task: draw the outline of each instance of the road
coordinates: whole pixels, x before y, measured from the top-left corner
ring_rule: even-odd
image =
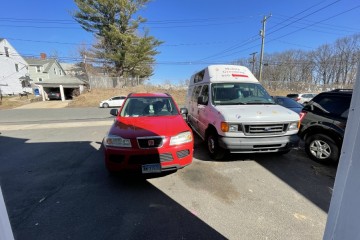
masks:
[[[233,154],[223,161],[210,161],[200,140],[196,138],[193,164],[172,174],[141,180],[130,179],[108,175],[105,169],[100,144],[112,121],[107,109],[90,108],[86,109],[66,109],[34,109],[0,110],[0,181],[13,231],[16,239],[321,239],[324,231],[336,170],[336,166],[323,166],[308,159],[301,148],[284,155],[264,154]]]

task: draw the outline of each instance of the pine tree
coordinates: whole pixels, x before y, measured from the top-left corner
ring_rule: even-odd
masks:
[[[147,30],[141,35],[138,29],[141,24],[147,20],[139,16],[134,19],[134,15],[140,8],[144,7],[150,0],[74,0],[77,5],[79,10],[74,13],[74,18],[85,30],[94,34],[98,41],[94,46],[93,51],[94,55],[114,76],[137,77],[146,78],[152,75],[153,71],[153,64],[156,62],[154,56],[159,53],[156,49],[162,42],[149,35]]]

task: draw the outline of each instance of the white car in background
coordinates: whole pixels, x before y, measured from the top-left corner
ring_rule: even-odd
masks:
[[[102,108],[114,107],[118,107],[122,106],[123,103],[126,98],[126,96],[116,96],[111,98],[100,102],[99,106]]]
[[[306,104],[313,98],[318,94],[316,93],[301,93],[297,94],[288,94],[287,97],[294,99],[296,101],[301,104]]]

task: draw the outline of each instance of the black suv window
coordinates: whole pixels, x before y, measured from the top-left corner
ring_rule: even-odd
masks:
[[[324,95],[319,95],[319,96],[313,99],[312,107],[313,106],[314,107],[314,111],[318,111],[327,113],[337,117],[342,117],[347,118],[347,114],[344,113],[348,112],[348,110],[350,105],[351,97],[344,96]],[[307,106],[307,108],[309,107],[311,106]]]

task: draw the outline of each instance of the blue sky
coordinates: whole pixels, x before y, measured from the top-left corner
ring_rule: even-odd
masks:
[[[160,83],[169,82],[178,83],[186,80],[195,72],[210,64],[223,63],[228,63],[241,58],[247,58],[255,51],[259,57],[261,41],[259,34],[263,17],[271,15],[266,24],[265,53],[271,53],[294,49],[312,50],[326,43],[334,43],[337,39],[354,34],[360,33],[360,0],[307,0],[297,1],[273,0],[255,1],[225,0],[221,1],[209,0],[153,0],[137,13],[149,20],[143,27],[148,28],[151,35],[164,42],[157,50],[161,53],[155,57],[157,61],[154,74],[150,79],[152,83]],[[42,0],[32,1],[12,0],[3,2],[0,18],[0,38],[7,38],[20,54],[27,56],[39,56],[40,52],[44,52],[49,55],[56,54],[63,62],[71,62],[79,57],[78,48],[82,43],[91,44],[94,39],[92,35],[81,28],[72,18],[71,14],[77,7],[71,0],[57,1]]]

